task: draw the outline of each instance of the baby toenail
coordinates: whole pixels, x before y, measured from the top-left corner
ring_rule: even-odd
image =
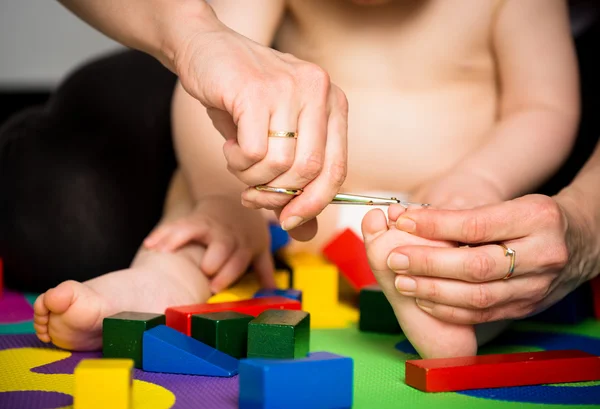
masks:
[[[408,276],[401,275],[396,277],[395,283],[396,287],[399,292],[408,293],[412,293],[416,290],[417,286],[417,285],[416,281],[412,278]]]
[[[389,256],[388,261],[388,266],[390,269],[395,271],[400,270],[407,270],[409,267],[409,258],[406,256],[402,254],[398,253],[393,253]]]

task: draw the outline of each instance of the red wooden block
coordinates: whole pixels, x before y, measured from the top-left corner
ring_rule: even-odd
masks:
[[[166,309],[166,325],[187,335],[191,335],[191,315],[197,314],[226,311],[234,311],[254,316],[257,316],[264,311],[270,309],[295,310],[301,310],[301,303],[295,300],[278,296],[272,296],[231,302],[204,304],[200,304],[170,307]]]
[[[600,276],[598,276],[591,280],[592,293],[595,316],[597,320],[600,320]]]
[[[406,360],[405,369],[406,384],[420,390],[427,392],[445,392],[472,389],[490,388],[559,383],[600,380],[600,357],[577,350],[550,351],[487,355],[468,357],[421,360]]]
[[[346,229],[339,235],[325,246],[322,253],[334,264],[338,267],[340,271],[352,285],[357,292],[363,288],[377,283],[369,264],[363,240],[359,237],[350,229]]]

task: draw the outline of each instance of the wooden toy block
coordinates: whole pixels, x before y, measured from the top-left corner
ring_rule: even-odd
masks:
[[[314,328],[319,327],[322,321],[331,321],[335,316],[334,311],[338,304],[338,293],[339,289],[338,285],[339,273],[337,267],[326,260],[321,256],[305,253],[299,253],[289,257],[288,261],[293,270],[293,288],[302,292],[302,310],[309,312],[311,315],[311,326]]]
[[[239,360],[234,358],[203,343],[164,325],[160,325],[145,332],[144,336],[143,371],[179,374],[212,376],[217,377],[231,377],[238,373]]]
[[[307,409],[340,409],[351,408],[353,403],[353,359],[326,352],[313,352],[308,357],[294,360],[284,359],[264,359],[254,358],[241,360],[239,372],[239,409]]]
[[[248,345],[247,356],[250,358],[278,358],[285,359],[302,358],[307,356],[309,350],[310,338],[310,315],[304,311],[266,310],[248,324]]]
[[[83,359],[76,367],[74,371],[74,386],[73,409],[103,409],[107,408],[116,409],[127,409],[131,408],[133,360],[127,359]]]
[[[261,289],[254,294],[254,298],[258,298],[272,296],[280,296],[302,302],[302,292],[298,290],[290,289]]]
[[[165,313],[166,317],[166,325],[179,331],[187,335],[191,335],[191,315],[198,314],[223,311],[236,311],[245,314],[251,315],[256,317],[262,312],[269,309],[301,310],[301,304],[297,301],[282,297],[266,297],[260,298],[230,302],[207,304],[199,304],[183,306],[168,307]]]
[[[444,392],[474,389],[560,383],[600,380],[600,357],[577,350],[554,350],[550,351],[487,355],[468,357],[421,360],[410,360],[405,363],[406,384],[420,390],[427,392]]]
[[[166,321],[164,314],[147,313],[139,312],[122,312],[103,319],[103,356],[106,358],[128,358],[133,360],[135,368],[142,368],[142,352],[143,332],[158,325],[164,325]]]
[[[373,332],[394,334],[401,333],[402,331],[394,312],[384,293],[378,285],[372,285],[364,288],[360,291],[359,298],[359,308],[360,312],[359,319],[359,330],[366,332]]]
[[[255,275],[249,272],[230,288],[216,294],[207,301],[209,303],[216,303],[236,301],[253,298],[253,295],[260,290],[260,285]],[[278,289],[289,289],[290,277],[289,271],[277,270],[274,274],[276,285]]]
[[[212,313],[192,315],[192,323],[191,336],[199,341],[231,356],[238,359],[246,356],[247,351],[248,329],[248,323],[255,318],[254,316],[232,311],[213,312]]]
[[[342,274],[351,284],[357,291],[367,286],[372,285],[377,283],[369,264],[363,240],[355,233],[350,229],[346,229],[325,246],[322,253],[333,263],[337,266]]]
[[[587,283],[583,283],[573,291],[568,294],[561,300],[547,309],[527,319],[534,321],[558,324],[576,324],[594,315],[593,299],[591,286]]]
[[[595,316],[597,320],[600,320],[600,276],[598,276],[591,280],[591,285]]]

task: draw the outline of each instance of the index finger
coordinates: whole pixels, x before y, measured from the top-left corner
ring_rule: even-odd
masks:
[[[532,195],[513,200],[466,210],[441,210],[432,208],[408,210],[399,217],[396,224],[398,229],[430,239],[455,241],[469,244],[484,243],[524,237],[532,233],[535,229],[539,228],[537,215],[540,207],[540,200]]]

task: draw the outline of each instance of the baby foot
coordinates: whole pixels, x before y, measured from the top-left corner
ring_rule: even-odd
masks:
[[[39,339],[47,343],[51,341],[58,347],[73,350],[92,350],[100,348],[102,319],[110,314],[111,310],[108,298],[104,297],[89,286],[75,281],[66,281],[39,296],[34,305],[34,327]]]
[[[122,311],[133,311],[163,313],[168,306],[206,302],[211,295],[208,289],[208,281],[198,267],[204,250],[201,246],[190,245],[175,253],[158,253],[141,250],[129,269],[112,272],[85,282],[67,281],[39,296],[34,305],[34,328],[39,339],[47,343],[51,342],[61,348],[80,351],[99,350],[102,345],[102,324],[104,318]]]
[[[473,326],[452,324],[440,321],[419,308],[416,304],[414,298],[402,295],[396,290],[395,285],[396,274],[388,266],[387,261],[392,250],[399,246],[410,245],[451,246],[451,243],[427,240],[396,229],[388,226],[387,220],[382,210],[373,210],[367,214],[363,220],[362,226],[365,243],[370,264],[376,278],[389,301],[407,338],[418,352],[422,358],[437,358],[463,356],[471,356],[477,354],[477,342]]]

